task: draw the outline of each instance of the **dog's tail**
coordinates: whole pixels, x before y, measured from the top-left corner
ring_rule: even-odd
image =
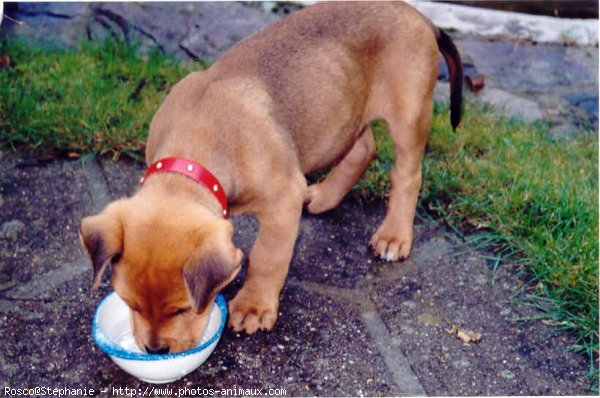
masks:
[[[434,32],[436,36],[438,46],[448,66],[450,75],[450,120],[454,131],[461,120],[462,104],[462,83],[463,79],[462,64],[459,52],[452,40],[444,31],[434,26]]]

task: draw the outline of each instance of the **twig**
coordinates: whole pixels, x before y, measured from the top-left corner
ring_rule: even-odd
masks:
[[[5,14],[3,14],[3,18],[5,18],[10,21],[20,26],[25,25],[25,22],[16,20],[9,16]]]
[[[146,77],[142,77],[134,91],[130,96],[129,98],[130,100],[134,100],[138,99],[144,86],[146,85]]]

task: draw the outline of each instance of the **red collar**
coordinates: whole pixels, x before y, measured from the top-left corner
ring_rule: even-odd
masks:
[[[223,215],[226,219],[229,214],[227,199],[225,192],[216,177],[206,169],[199,164],[189,159],[175,157],[161,159],[150,165],[145,175],[140,182],[141,186],[152,175],[159,172],[171,172],[183,175],[190,178],[203,185],[214,195],[221,205],[223,209]]]

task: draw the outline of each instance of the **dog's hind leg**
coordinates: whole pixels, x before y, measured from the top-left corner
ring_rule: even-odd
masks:
[[[395,146],[396,160],[390,175],[391,188],[386,217],[371,239],[370,243],[377,256],[389,261],[407,258],[411,249],[413,238],[413,221],[422,179],[421,169],[422,165],[422,158],[430,128],[433,104],[429,97],[429,101],[424,101],[418,109],[413,108],[414,114],[409,111],[410,107],[403,107],[403,112],[385,117]]]
[[[415,23],[411,28],[411,33],[420,38],[418,46],[411,47],[411,56],[409,60],[400,52],[390,52],[389,56],[382,61],[367,108],[367,116],[385,118],[395,149],[395,163],[390,174],[391,187],[386,216],[370,241],[376,255],[388,261],[395,261],[409,257],[413,239],[413,222],[422,179],[422,159],[430,129],[433,109],[432,93],[437,79],[439,53],[436,41],[430,26],[426,24]],[[398,37],[398,42],[402,42],[402,37]]]
[[[337,165],[335,165],[323,181],[309,186],[307,192],[305,199],[308,211],[313,214],[318,214],[336,207],[341,201],[345,195],[356,183],[361,177],[375,156],[376,152],[376,148],[373,134],[369,125],[363,128],[361,135],[351,148]]]

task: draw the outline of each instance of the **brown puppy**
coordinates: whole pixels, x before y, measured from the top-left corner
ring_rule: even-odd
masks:
[[[361,176],[375,155],[374,139],[368,123],[375,118],[386,119],[396,150],[396,163],[391,173],[392,186],[387,215],[371,240],[376,255],[392,262],[409,256],[413,237],[413,218],[421,181],[421,160],[430,127],[433,89],[437,78],[439,46],[451,70],[451,121],[454,128],[460,120],[461,84],[462,75],[459,55],[449,37],[407,4],[389,3],[322,3],[299,12],[236,45],[207,71],[192,73],[174,86],[152,121],[146,151],[147,164],[172,156],[192,159],[212,172],[224,187],[233,214],[250,213],[260,220],[260,231],[250,255],[246,283],[230,303],[230,327],[252,333],[259,329],[272,329],[278,314],[279,296],[288,271],[303,205],[313,214],[334,208]],[[113,264],[113,287],[132,309],[134,333],[139,346],[150,352],[182,351],[195,345],[206,322],[207,309],[219,290],[236,277],[243,254],[231,243],[232,225],[223,219],[221,205],[208,189],[187,177],[172,173],[154,174],[133,197],[110,204],[100,215],[85,218],[81,226],[81,239],[94,265],[96,286],[105,268]],[[325,180],[308,188],[304,175],[334,164]]]

